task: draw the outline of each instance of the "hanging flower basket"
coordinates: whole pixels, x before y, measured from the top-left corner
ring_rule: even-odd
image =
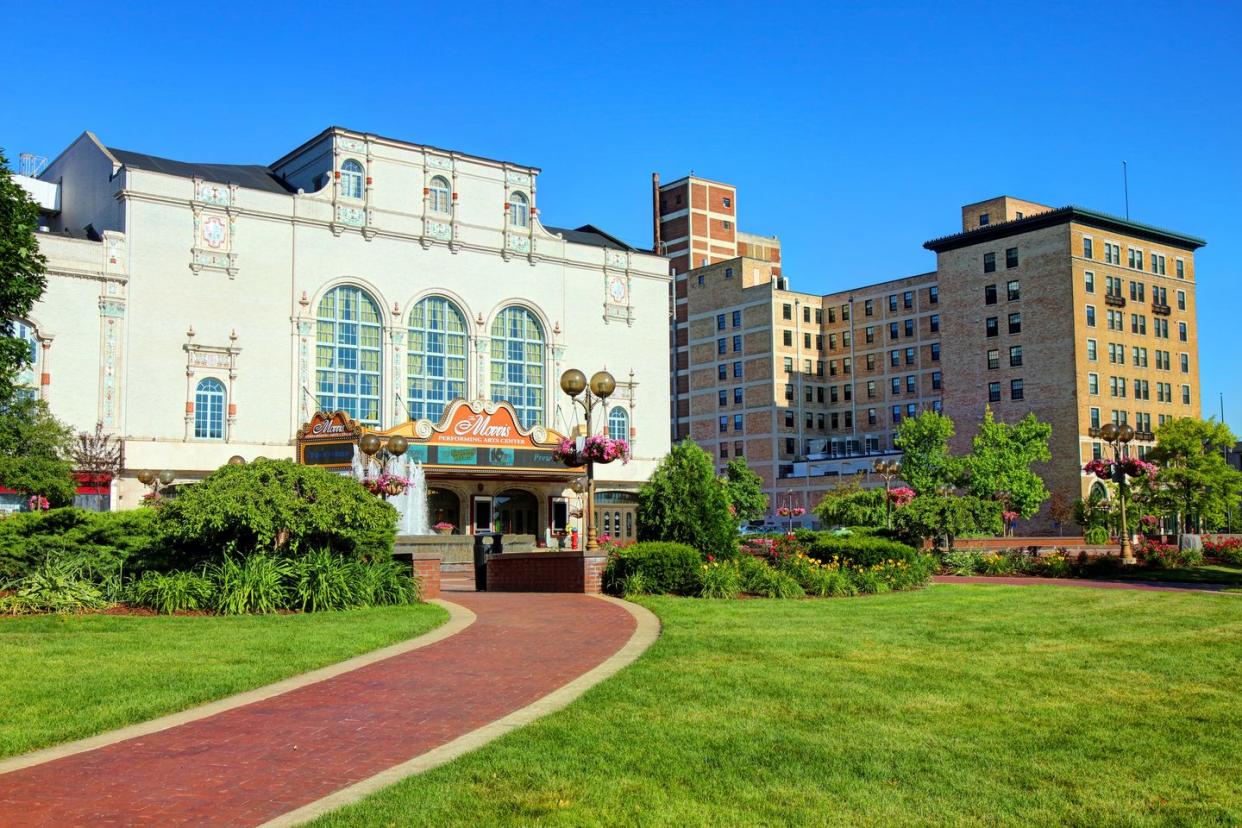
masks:
[[[607,464],[619,459],[626,464],[631,456],[630,446],[625,439],[613,439],[602,434],[586,438],[582,451],[577,450],[575,439],[567,437],[562,439],[553,453],[553,458],[569,467],[580,466],[587,462]]]
[[[901,508],[909,504],[915,497],[915,493],[913,489],[909,487],[903,486],[890,489],[888,493],[888,497],[894,508]]]
[[[410,484],[409,479],[393,474],[384,473],[374,478],[366,478],[360,482],[369,492],[379,497],[390,497],[402,494]]]
[[[1092,474],[1102,480],[1113,480],[1119,468],[1128,477],[1136,478],[1143,477],[1154,479],[1159,469],[1156,465],[1138,458],[1125,458],[1118,462],[1104,459],[1095,459],[1087,463],[1083,469],[1085,473]]]
[[[777,514],[782,517],[799,517],[805,514],[805,508],[798,506],[793,507],[784,506],[777,508]]]

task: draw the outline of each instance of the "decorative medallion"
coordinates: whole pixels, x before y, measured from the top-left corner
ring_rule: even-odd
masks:
[[[196,187],[195,197],[197,201],[207,204],[222,206],[230,206],[232,202],[231,189],[227,186],[199,180]]]
[[[446,170],[452,170],[453,166],[452,159],[434,155],[426,155],[426,162],[428,166]]]
[[[506,234],[506,235],[506,243],[508,249],[520,252],[530,252],[530,237],[511,233]]]
[[[337,205],[337,220],[342,223],[351,226],[360,227],[366,225],[366,213],[364,208],[343,206]]]
[[[427,222],[426,227],[426,235],[443,240],[450,240],[452,237],[452,228],[450,224],[439,222]]]

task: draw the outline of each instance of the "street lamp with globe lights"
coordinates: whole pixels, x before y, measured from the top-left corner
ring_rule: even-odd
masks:
[[[1114,466],[1113,481],[1118,484],[1121,520],[1120,545],[1121,564],[1132,565],[1136,563],[1130,540],[1130,532],[1127,519],[1127,491],[1126,476],[1122,461],[1126,446],[1135,436],[1134,429],[1127,424],[1106,423],[1099,431],[1099,437],[1113,449],[1114,457]]]
[[[873,470],[883,478],[885,482],[886,528],[891,529],[891,501],[889,495],[891,481],[900,475],[901,467],[899,462],[895,461],[891,461],[877,460],[873,465]]]
[[[578,427],[577,443],[581,452],[587,438],[593,435],[593,416],[597,408],[603,406],[616,387],[615,379],[608,371],[598,371],[587,381],[586,375],[580,370],[572,368],[565,371],[560,378],[560,387],[573,403],[581,407],[584,413],[585,423]],[[587,469],[586,500],[583,510],[583,519],[586,530],[586,551],[594,551],[599,549],[594,522],[594,461],[588,456],[585,464]]]

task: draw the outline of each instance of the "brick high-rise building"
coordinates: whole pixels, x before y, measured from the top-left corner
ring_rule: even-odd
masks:
[[[824,295],[792,292],[776,257],[726,256],[743,238],[711,209],[713,198],[735,211],[736,190],[726,185],[689,178],[658,189],[657,227],[666,243],[675,273],[672,335],[675,436],[689,436],[714,455],[720,465],[741,455],[762,478],[773,510],[784,504],[813,506],[825,492],[858,474],[869,485],[873,460],[898,458],[893,441],[900,420],[926,409],[944,410],[957,424],[954,449],[966,451],[986,406],[1011,423],[1031,412],[1053,425],[1052,463],[1041,471],[1051,489],[1071,500],[1088,492],[1093,480],[1081,474],[1081,465],[1103,450],[1094,431],[1105,421],[1128,422],[1139,432],[1134,449],[1142,455],[1152,445],[1152,430],[1167,418],[1199,414],[1193,254],[1203,240],[1074,207],[1056,209],[1007,196],[962,207],[962,232],[925,243],[938,257],[936,271]],[[1042,518],[1026,529],[1049,528]]]

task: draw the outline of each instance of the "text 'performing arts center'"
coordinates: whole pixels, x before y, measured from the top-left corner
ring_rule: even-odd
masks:
[[[588,224],[574,229],[545,226],[537,206],[538,169],[332,127],[268,166],[188,163],[107,147],[88,131],[60,154],[37,178],[22,180],[43,208],[41,247],[48,260],[48,290],[21,328],[33,341],[35,384],[56,415],[83,432],[101,426],[124,440],[126,470],[111,485],[111,508],[133,508],[146,490],[136,477],[138,470],[171,470],[179,483],[199,479],[234,457],[295,457],[305,448],[298,438],[334,415],[354,429],[410,435],[435,459],[437,485],[456,495],[458,526],[470,525],[473,499],[497,496],[526,505],[509,518],[536,532],[560,520],[556,498],[570,494],[568,475],[540,467],[547,435],[575,434],[582,419],[557,383],[567,368],[611,372],[617,385],[597,419],[600,431],[631,441],[634,460],[601,468],[597,503],[608,503],[613,533],[624,535],[636,489],[668,449],[667,263]],[[479,416],[502,419],[490,429],[511,428],[512,443],[455,439],[454,428],[474,429]],[[433,433],[414,434],[419,422],[436,425]]]

